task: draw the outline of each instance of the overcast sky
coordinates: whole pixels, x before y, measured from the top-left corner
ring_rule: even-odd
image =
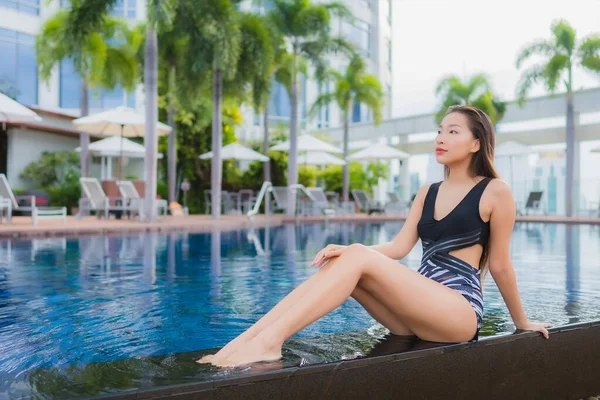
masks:
[[[593,32],[600,33],[600,0],[393,0],[393,8],[393,73],[393,116],[400,116],[433,111],[438,103],[434,93],[436,82],[446,74],[470,75],[474,73],[485,72],[491,76],[494,89],[503,100],[515,98],[515,89],[520,73],[515,66],[515,57],[521,47],[537,38],[550,38],[550,23],[557,18],[565,18],[576,29],[578,40]],[[600,86],[600,78],[583,71],[576,71],[574,78],[575,88]],[[544,90],[538,87],[533,94],[543,94]]]

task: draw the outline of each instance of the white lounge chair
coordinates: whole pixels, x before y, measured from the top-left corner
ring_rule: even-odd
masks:
[[[114,198],[107,197],[100,183],[97,178],[80,178],[80,183],[85,197],[80,198],[79,203],[79,211],[76,218],[79,219],[83,216],[88,215],[90,211],[96,211],[99,219],[103,214],[108,220],[110,211],[120,211],[122,212],[131,211],[131,209],[122,197]]]
[[[131,211],[137,211],[140,215],[142,210],[143,199],[140,195],[137,189],[132,181],[117,181],[118,188],[121,194],[126,201]],[[157,211],[158,211],[160,215],[166,215],[168,210],[168,204],[167,200],[163,199],[157,199],[156,202]]]
[[[31,195],[25,196],[15,196],[5,175],[6,174],[0,174],[0,208],[2,213],[6,211],[7,222],[12,223],[12,210],[18,210],[32,213],[31,214],[32,224],[36,226],[38,219],[54,219],[58,218],[63,220],[63,224],[66,223],[66,215],[67,211],[66,207],[38,207],[36,203],[36,197]],[[27,205],[19,205],[19,200],[26,200]]]
[[[336,210],[335,206],[330,203],[325,193],[322,188],[318,187],[313,187],[311,188],[307,188],[307,191],[313,196],[314,200],[312,201],[312,205],[316,210],[316,212],[320,214],[323,213],[328,216],[336,214]]]

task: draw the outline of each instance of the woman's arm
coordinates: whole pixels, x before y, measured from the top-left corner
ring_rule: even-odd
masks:
[[[510,257],[510,245],[516,214],[515,203],[509,186],[503,181],[496,179],[489,183],[488,197],[491,201],[490,228],[490,246],[489,259],[490,271],[506,304],[516,328],[527,330],[539,330],[548,339],[548,333],[545,328],[551,324],[536,324],[529,322],[522,305],[517,286],[515,274]]]
[[[369,247],[392,259],[399,260],[405,257],[412,249],[415,245],[418,239],[417,225],[421,217],[425,197],[429,188],[429,185],[423,185],[416,195],[406,220],[400,231],[392,241],[375,245]]]

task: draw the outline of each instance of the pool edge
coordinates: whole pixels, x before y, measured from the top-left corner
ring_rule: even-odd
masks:
[[[600,381],[596,372],[600,369],[600,320],[552,328],[550,339],[545,341],[538,332],[524,332],[481,339],[478,343],[461,343],[413,351],[303,367],[294,367],[248,376],[169,386],[92,397],[89,399],[123,399],[194,398],[211,399],[268,397],[292,399],[319,398],[340,398],[357,399],[371,397],[379,399],[396,398],[427,398],[448,397],[466,399],[572,398],[577,399],[600,392]]]

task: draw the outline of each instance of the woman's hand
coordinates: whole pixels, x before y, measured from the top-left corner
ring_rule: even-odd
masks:
[[[550,327],[553,325],[549,323],[541,323],[527,322],[525,325],[521,326],[517,326],[517,329],[528,331],[536,331],[541,332],[546,339],[549,339],[549,334],[546,328]]]
[[[341,245],[329,244],[323,249],[317,253],[315,257],[311,263],[311,266],[321,267],[325,262],[334,257],[337,257],[341,255],[343,251],[347,248],[347,246]]]

